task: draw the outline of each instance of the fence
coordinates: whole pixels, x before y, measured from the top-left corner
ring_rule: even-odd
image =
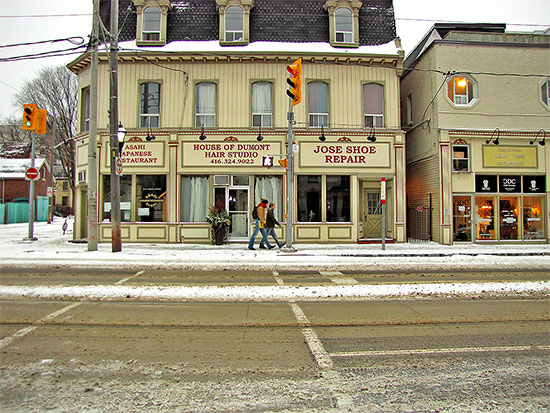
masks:
[[[28,222],[29,212],[29,202],[11,202],[0,205],[0,223],[2,224],[23,223]],[[35,207],[35,217],[37,222],[45,222],[48,218],[49,201],[47,197],[38,196]]]
[[[416,207],[407,207],[407,232],[408,242],[427,242],[432,241],[432,210],[431,206],[416,206]]]

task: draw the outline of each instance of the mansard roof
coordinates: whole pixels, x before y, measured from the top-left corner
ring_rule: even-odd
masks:
[[[329,16],[324,7],[326,0],[254,0],[254,6],[250,12],[250,41],[287,42],[297,42],[301,43],[318,42],[329,43]],[[219,13],[215,0],[170,0],[171,6],[167,16],[167,42],[178,41],[206,41],[219,39]],[[359,13],[359,46],[386,44],[396,38],[395,19],[392,0],[362,0],[362,6]],[[136,39],[136,11],[132,0],[119,0],[119,41],[129,41]],[[101,4],[101,13],[105,26],[109,28],[110,1],[104,0]]]

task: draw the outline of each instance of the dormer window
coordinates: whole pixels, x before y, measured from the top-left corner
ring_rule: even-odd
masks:
[[[139,46],[160,46],[166,44],[167,13],[170,7],[170,0],[132,0],[136,8],[137,20],[137,26],[136,41]]]
[[[359,47],[359,12],[362,6],[362,2],[358,0],[327,0],[324,6],[329,15],[329,37],[331,45],[337,47]]]
[[[353,43],[353,19],[351,9],[341,7],[336,9],[335,14],[335,41],[338,43]]]
[[[231,6],[226,9],[225,14],[225,42],[242,42],[244,38],[244,13],[242,8],[238,6]]]
[[[231,45],[245,45],[249,43],[249,29],[250,11],[254,6],[254,0],[216,0],[218,7],[220,17],[219,34],[219,38],[220,44],[228,46]]]
[[[160,8],[154,6],[145,8],[143,13],[142,38],[143,41],[160,41],[161,18],[162,14]]]

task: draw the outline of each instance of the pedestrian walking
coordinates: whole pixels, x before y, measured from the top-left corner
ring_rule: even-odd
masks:
[[[283,244],[280,243],[276,235],[275,229],[275,225],[281,227],[280,223],[277,220],[274,215],[275,203],[271,202],[267,210],[266,217],[266,229],[267,239],[271,235],[275,241],[278,247],[281,248]],[[263,244],[263,238],[260,244],[260,248],[267,248]]]
[[[268,249],[272,249],[276,246],[269,244],[265,227],[266,223],[266,210],[268,205],[268,201],[266,198],[262,198],[256,209],[257,213],[255,217],[253,212],[253,217],[255,220],[255,224],[252,236],[251,236],[249,244],[248,249],[255,250],[254,245],[255,238],[259,231],[262,235],[261,246],[266,244]]]

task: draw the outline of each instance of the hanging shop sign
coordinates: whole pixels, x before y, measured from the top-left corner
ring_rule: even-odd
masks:
[[[521,176],[515,176],[499,175],[499,193],[521,193]]]
[[[483,168],[537,168],[538,166],[537,147],[500,146],[488,145],[483,147]]]
[[[546,193],[546,176],[542,175],[534,176],[523,176],[523,193]]]
[[[222,142],[183,142],[183,166],[263,166],[262,162],[264,157],[269,155],[280,154],[280,143],[252,143],[229,141]]]
[[[300,142],[300,167],[357,167],[374,168],[378,167],[387,168],[391,167],[390,147],[389,143],[361,143],[339,142],[329,143],[307,142]]]

